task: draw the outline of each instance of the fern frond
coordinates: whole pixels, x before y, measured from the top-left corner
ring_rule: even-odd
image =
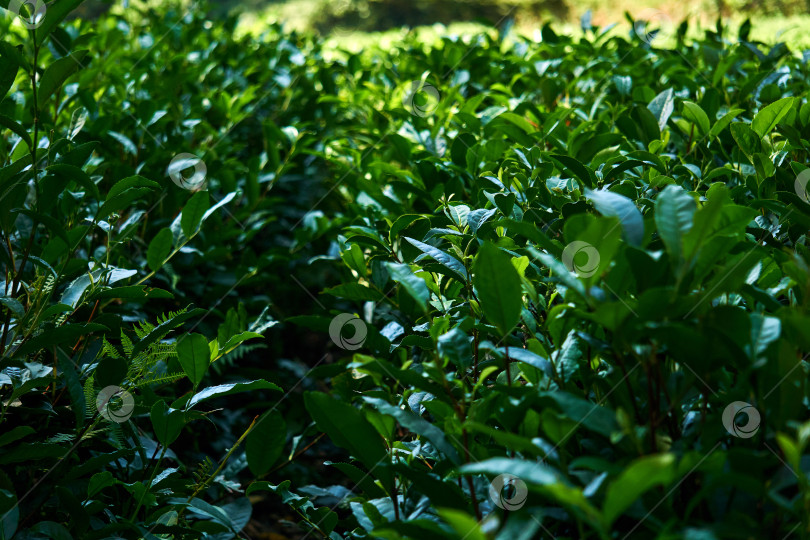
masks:
[[[113,443],[115,447],[120,449],[124,447],[124,443],[125,437],[122,429],[120,425],[114,422],[109,422],[107,430]]]
[[[98,435],[106,433],[109,429],[105,427],[104,428],[92,430],[86,433],[82,436],[82,441],[91,439],[92,438]]]
[[[185,377],[185,372],[179,372],[163,375],[157,375],[150,378],[146,378],[138,381],[134,383],[134,388],[138,388],[144,386],[155,384],[163,384],[167,383],[174,382]]]
[[[142,339],[148,335],[156,327],[147,321],[138,321],[133,327],[134,332],[135,330],[136,336],[140,339]]]
[[[244,345],[246,344],[241,345],[226,355],[225,358],[234,360],[238,360],[242,358],[247,354],[253,351],[267,348],[266,344],[262,343],[253,343]]]
[[[103,337],[103,346],[100,354],[104,357],[110,357],[118,359],[123,358],[120,352],[116,349],[114,345],[113,345],[107,341],[106,337]]]
[[[213,462],[207,455],[204,460],[199,464],[197,468],[192,474],[192,475],[196,483],[188,487],[196,488],[202,485],[208,478],[213,468]]]
[[[55,444],[72,442],[74,438],[74,434],[59,433],[45,440],[45,442],[49,444]]]
[[[90,418],[97,412],[96,403],[97,396],[96,395],[94,383],[94,374],[91,374],[85,381],[83,389],[84,389],[85,402],[86,406],[85,414],[85,418]]]
[[[124,352],[127,358],[131,357],[133,349],[134,348],[132,342],[126,334],[122,330],[121,335],[121,339]]]
[[[255,350],[268,348],[265,343],[253,343],[251,344],[243,344],[238,347],[212,364],[212,369],[218,374],[222,373],[234,367],[237,361],[241,359],[247,354]]]
[[[48,296],[52,291],[56,283],[56,277],[49,273],[45,279],[44,285],[41,290],[43,291],[41,295],[43,298]]]
[[[186,313],[187,308],[181,308],[180,310],[173,312],[168,312],[158,316],[157,321],[159,325],[163,324],[180,315]]]

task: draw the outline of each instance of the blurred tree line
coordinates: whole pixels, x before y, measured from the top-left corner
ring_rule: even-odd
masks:
[[[730,15],[734,13],[738,13],[747,15],[758,14],[777,14],[790,15],[806,13],[810,13],[810,0],[715,0],[716,7],[719,12],[724,15]]]
[[[401,26],[416,26],[437,23],[447,24],[451,22],[481,20],[496,22],[508,16],[540,18],[547,16],[564,19],[575,13],[581,11],[578,0],[312,0],[312,27],[325,34],[337,27],[365,31],[379,31]],[[810,0],[705,0],[707,11],[725,16],[736,15],[776,14],[791,15],[810,12]],[[259,11],[272,4],[282,4],[287,0],[209,0],[210,15],[215,17],[222,16],[231,11]],[[71,16],[87,19],[94,19],[109,10],[116,0],[86,0]],[[602,6],[609,9],[609,5]]]
[[[414,26],[437,23],[447,24],[453,22],[479,20],[497,22],[508,16],[517,15],[538,17],[544,15],[551,15],[558,18],[567,18],[569,14],[569,0],[374,0],[336,0],[323,2],[323,6],[313,24],[318,30],[325,31],[336,26],[368,31],[388,29],[401,26]]]

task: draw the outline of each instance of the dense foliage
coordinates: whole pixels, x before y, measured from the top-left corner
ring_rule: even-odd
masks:
[[[55,0],[34,20],[0,19],[0,181],[3,279],[0,356],[0,538],[225,538],[259,536],[293,518],[306,538],[777,538],[810,535],[810,436],[806,354],[810,349],[808,67],[784,45],[770,47],[716,30],[687,43],[682,26],[673,49],[662,49],[653,28],[638,22],[626,38],[584,24],[584,37],[564,37],[544,27],[540,42],[498,33],[426,44],[408,40],[389,49],[327,55],[317,40],[272,28],[260,39],[233,39],[234,20],[212,23],[201,11],[134,9],[92,23],[63,21],[81,0]]]

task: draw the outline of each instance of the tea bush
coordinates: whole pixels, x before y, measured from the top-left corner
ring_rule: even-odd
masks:
[[[748,41],[749,25],[732,37],[719,26],[688,42],[682,25],[668,50],[653,26],[636,20],[626,38],[583,23],[584,36],[568,38],[544,26],[539,42],[501,32],[423,44],[414,39],[357,53],[326,51],[315,38],[272,27],[260,38],[233,38],[236,20],[211,21],[200,8],[134,8],[90,22],[64,20],[80,0],[56,0],[29,19],[19,2],[0,1],[14,15],[0,20],[0,175],[3,283],[0,353],[0,534],[4,538],[248,538],[277,533],[293,515],[304,538],[805,538],[810,530],[808,387],[810,252],[808,69],[803,54]]]

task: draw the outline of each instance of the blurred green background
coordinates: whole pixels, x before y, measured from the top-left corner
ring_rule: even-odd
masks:
[[[555,19],[562,22],[578,20],[587,11],[592,11],[594,23],[602,25],[618,21],[626,10],[634,14],[647,10],[659,10],[662,18],[680,19],[699,16],[714,19],[719,15],[726,17],[753,15],[790,17],[810,12],[810,0],[686,0],[677,2],[654,0],[610,0],[606,2],[595,0],[332,0],[300,0],[270,1],[250,0],[246,3],[233,1],[221,2],[223,6],[285,19],[299,28],[308,27],[327,32],[336,26],[368,31],[379,31],[405,25],[414,26],[483,20],[494,22],[511,15],[523,26],[530,26],[542,20]]]
[[[663,28],[674,27],[683,20],[689,20],[693,28],[714,27],[719,18],[725,26],[735,28],[748,18],[753,21],[752,39],[768,43],[784,41],[796,48],[810,47],[810,0],[620,0],[443,0],[213,0],[211,16],[216,17],[235,12],[241,14],[240,32],[258,34],[271,23],[281,22],[290,30],[314,31],[324,36],[335,38],[348,48],[361,48],[370,38],[376,41],[387,35],[394,36],[411,29],[429,34],[465,34],[479,31],[484,27],[510,20],[518,32],[529,35],[546,23],[550,23],[559,31],[574,33],[580,31],[580,22],[583,16],[589,17],[592,25],[603,28],[615,25],[612,31],[625,32],[631,27],[624,13],[630,13],[634,19],[650,21]],[[77,16],[90,18],[110,8],[126,10],[131,0],[111,4],[98,0],[89,0],[82,5]],[[194,0],[187,0],[189,5],[195,4]]]
[[[508,19],[513,20],[518,31],[530,35],[548,21],[562,31],[579,32],[581,18],[588,12],[593,25],[603,27],[615,24],[615,31],[627,31],[630,25],[624,14],[629,11],[634,18],[652,21],[662,26],[674,26],[686,18],[697,27],[714,26],[719,17],[726,26],[735,27],[750,17],[754,26],[751,38],[768,43],[786,41],[797,47],[810,46],[810,0],[682,0],[677,2],[656,0],[487,0],[249,0],[245,2],[229,1],[219,2],[222,10],[239,10],[242,14],[242,27],[246,32],[257,33],[269,22],[281,22],[295,30],[314,30],[324,35],[336,35],[351,45],[354,32],[384,32],[403,27],[414,28],[439,24],[449,26],[452,33],[464,33],[480,30],[481,24],[501,22]]]

